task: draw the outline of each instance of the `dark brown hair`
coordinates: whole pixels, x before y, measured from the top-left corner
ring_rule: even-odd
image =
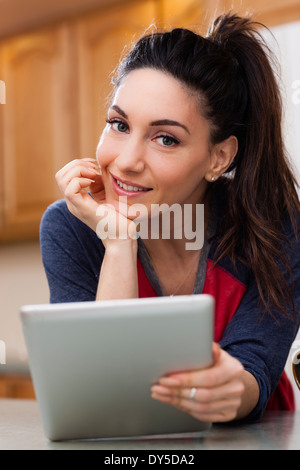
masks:
[[[212,23],[205,38],[187,29],[177,28],[168,32],[155,32],[142,37],[120,64],[114,84],[118,87],[122,79],[135,69],[150,67],[168,73],[197,93],[200,99],[202,115],[211,123],[211,144],[216,144],[235,134],[238,140],[238,152],[225,177],[214,183],[227,192],[227,204],[218,236],[217,262],[227,254],[233,261],[239,260],[251,268],[255,276],[261,301],[265,311],[271,312],[271,305],[284,314],[288,315],[288,304],[293,305],[293,297],[283,274],[284,268],[290,273],[289,262],[283,249],[285,241],[282,228],[284,213],[291,219],[296,236],[296,223],[300,213],[300,206],[296,189],[297,183],[289,165],[282,137],[282,106],[280,93],[273,66],[274,58],[257,28],[264,26],[249,19],[229,13],[220,16]],[[280,270],[279,263],[285,267]]]

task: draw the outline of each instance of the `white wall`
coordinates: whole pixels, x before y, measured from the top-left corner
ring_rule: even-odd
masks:
[[[285,131],[287,148],[294,163],[298,176],[298,181],[300,181],[299,174],[300,176],[300,55],[299,51],[300,39],[300,21],[290,24],[277,27],[272,30],[278,42],[280,48],[281,54],[280,58],[282,66],[282,76],[286,91],[286,114]],[[300,329],[291,350],[286,366],[286,371],[294,386],[297,409],[300,409],[300,392],[297,388],[293,380],[292,371],[292,359],[295,354],[300,348]]]
[[[267,34],[265,35],[272,49],[279,60],[281,67],[282,90],[285,118],[284,127],[287,149],[293,162],[299,178],[300,174],[300,81],[300,55],[299,51],[300,39],[300,21],[284,25],[278,26],[271,29],[274,36],[275,40]]]
[[[281,64],[282,90],[285,115],[284,132],[286,146],[295,169],[300,183],[300,92],[300,55],[299,51],[300,39],[300,21],[272,28],[272,32],[275,37],[276,42],[267,34],[268,42],[278,58]],[[300,329],[298,335],[291,349],[286,365],[286,371],[294,387],[297,407],[300,411],[300,392],[296,386],[293,378],[292,369],[292,359],[298,349],[300,351]]]

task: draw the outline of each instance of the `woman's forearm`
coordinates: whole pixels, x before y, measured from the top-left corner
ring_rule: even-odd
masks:
[[[106,300],[132,298],[137,298],[138,296],[137,258],[137,240],[130,240],[130,241],[115,243],[108,247],[106,249],[101,268],[98,287],[97,291],[96,300]]]
[[[244,389],[244,394],[243,392],[241,404],[237,412],[236,419],[241,419],[247,416],[255,407],[259,399],[259,388],[258,384],[256,380],[252,374],[245,370],[244,370],[242,374],[242,380],[245,388]]]

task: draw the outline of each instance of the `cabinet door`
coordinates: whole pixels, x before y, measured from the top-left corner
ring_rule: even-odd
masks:
[[[32,381],[30,376],[26,376],[18,375],[20,376],[8,375],[0,375],[0,398],[28,399],[35,399],[35,393]]]
[[[77,141],[73,138],[77,133],[72,120],[75,105],[71,67],[72,54],[71,50],[70,29],[63,25],[56,28],[47,28],[41,31],[17,37],[0,43],[0,77],[6,84],[6,104],[1,105],[0,130],[2,137],[0,160],[1,180],[0,241],[18,239],[37,236],[41,217],[46,207],[60,196],[55,181],[55,172],[66,162],[70,161],[75,151]]]
[[[155,20],[157,8],[157,2],[153,0],[140,1],[132,4],[105,9],[101,12],[77,21],[78,66],[79,88],[80,150],[80,157],[94,157],[99,138],[105,124],[105,119],[107,115],[107,99],[112,89],[110,83],[112,73],[119,61],[125,46],[132,42],[133,38],[137,39],[150,24]]]
[[[214,12],[222,8],[225,0],[218,0],[218,2],[213,2],[210,0],[194,1],[196,0],[159,0],[159,9],[158,13],[161,23],[168,29],[180,27],[194,30],[201,34],[205,34],[208,24],[208,22]]]

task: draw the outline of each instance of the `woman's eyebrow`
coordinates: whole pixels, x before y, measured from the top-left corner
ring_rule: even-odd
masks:
[[[150,123],[150,126],[158,126],[162,125],[177,126],[182,127],[189,135],[190,133],[187,127],[177,121],[172,120],[168,119],[160,119],[162,120],[157,120]],[[114,110],[119,114],[126,119],[128,119],[128,117],[126,113],[118,106],[116,105],[112,105],[110,109],[112,109]]]
[[[126,113],[118,106],[117,105],[113,105],[109,108],[115,110],[116,112],[126,119],[128,119],[128,117]]]
[[[190,133],[187,127],[184,125],[176,121],[167,119],[161,119],[163,120],[158,120],[150,123],[151,126],[158,126],[162,125],[177,126],[182,127],[189,135]]]

